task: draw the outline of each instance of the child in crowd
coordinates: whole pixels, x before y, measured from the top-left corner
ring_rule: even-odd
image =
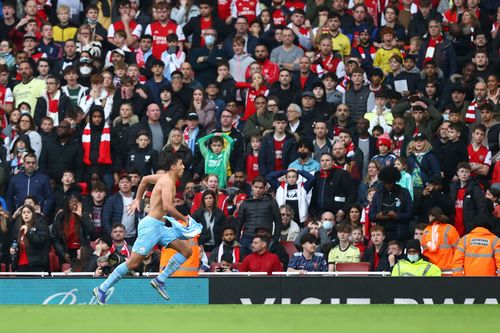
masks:
[[[414,235],[414,239],[421,241],[424,233],[425,227],[426,229],[426,224],[424,223],[420,223],[415,226]]]
[[[401,54],[400,50],[395,47],[394,46],[395,33],[393,29],[389,27],[385,27],[381,29],[380,34],[383,43],[381,48],[378,49],[375,55],[373,66],[381,68],[385,74],[392,72],[389,64],[389,60],[392,56],[397,55],[402,58],[402,54]]]
[[[167,35],[167,40],[168,48],[162,53],[161,58],[165,65],[164,70],[164,77],[170,81],[172,72],[177,71],[175,70],[180,70],[181,64],[186,60],[186,54],[178,47],[179,40],[178,36],[174,33],[170,33],[172,34]]]
[[[349,239],[352,231],[351,226],[345,223],[339,223],[336,227],[339,244],[332,249],[330,251],[328,255],[328,271],[333,272],[335,269],[335,265],[339,263],[351,263],[360,262],[360,250],[355,246],[350,243]]]
[[[383,226],[375,226],[371,228],[371,237],[372,245],[366,248],[365,252],[361,261],[370,263],[370,271],[389,271],[390,269],[389,261],[388,256],[388,250],[387,246],[384,242],[385,237],[384,230]]]
[[[487,130],[483,124],[475,124],[472,129],[472,139],[470,143],[467,148],[469,159],[469,163],[471,167],[472,176],[476,178],[483,187],[488,185],[488,176],[491,164],[492,155],[490,150],[483,145]]]
[[[387,95],[383,92],[379,92],[375,94],[375,107],[369,112],[365,113],[364,117],[370,121],[369,133],[373,135],[373,131],[374,127],[378,125],[382,127],[384,133],[390,133],[392,129],[393,116],[391,110],[386,107],[387,99]]]
[[[457,165],[461,162],[468,162],[467,146],[465,142],[461,140],[461,136],[460,127],[457,123],[450,123],[448,131],[448,140],[444,146],[442,150],[444,166],[443,164],[442,168],[445,179],[449,181],[455,180],[456,175]]]
[[[376,187],[373,186],[367,189],[367,199],[368,203],[364,208],[362,212],[360,221],[363,226],[363,234],[365,241],[369,241],[371,236],[370,231],[373,226],[375,226],[375,224],[370,221],[369,214],[370,206],[372,202],[374,196],[376,192]]]
[[[59,5],[57,8],[56,13],[59,23],[53,26],[53,36],[54,42],[63,43],[70,39],[74,38],[78,29],[76,26],[69,21],[70,17],[70,8],[65,5]]]
[[[152,174],[156,172],[158,157],[157,151],[150,147],[151,141],[149,132],[143,130],[138,133],[136,140],[137,147],[132,149],[127,155],[126,166],[127,169],[134,168],[138,170],[141,176]]]
[[[197,142],[201,153],[205,161],[205,174],[214,174],[218,176],[219,180],[219,188],[225,188],[227,183],[227,170],[228,168],[230,155],[235,141],[228,135],[224,133],[214,133],[200,138]],[[206,142],[209,141],[209,148],[206,147]],[[227,144],[223,143],[226,139]]]
[[[259,151],[261,148],[261,143],[262,139],[261,135],[252,135],[250,141],[250,145],[251,151],[247,154],[246,159],[246,163],[247,181],[252,182],[254,178],[259,175],[259,163],[258,159]]]
[[[377,140],[376,144],[379,154],[374,156],[371,161],[377,161],[382,167],[389,166],[393,166],[397,156],[391,153],[392,147],[392,141],[387,133],[383,133]]]
[[[363,232],[363,228],[361,224],[355,225],[357,226],[352,227],[351,237],[352,245],[353,245],[359,249],[360,253],[360,257],[362,257],[366,248],[364,241]]]
[[[397,157],[393,165],[397,168],[401,175],[401,179],[397,182],[397,184],[404,188],[406,188],[409,192],[411,196],[411,197],[413,201],[413,184],[411,175],[407,172],[408,166],[405,158],[403,157]]]

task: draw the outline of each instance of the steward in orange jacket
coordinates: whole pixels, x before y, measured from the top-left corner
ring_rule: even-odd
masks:
[[[430,211],[430,216],[434,217],[431,223],[425,229],[421,241],[422,247],[423,249],[422,254],[427,257],[429,261],[437,266],[442,270],[451,270],[455,250],[460,237],[457,231],[453,225],[448,224],[449,220],[442,212],[439,208],[432,208]]]
[[[483,223],[474,223],[478,226],[460,239],[454,255],[452,267],[453,275],[462,276],[500,276],[500,238],[497,237],[486,228],[487,226],[488,217],[482,216],[475,219],[483,219]]]

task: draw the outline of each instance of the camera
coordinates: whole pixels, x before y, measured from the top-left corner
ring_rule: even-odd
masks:
[[[103,266],[99,266],[101,267],[102,274],[105,276],[109,276],[111,273],[117,266],[126,261],[126,257],[119,253],[115,252],[115,253],[110,254],[106,260],[104,256],[98,259],[104,259],[103,263],[105,262],[107,263]]]

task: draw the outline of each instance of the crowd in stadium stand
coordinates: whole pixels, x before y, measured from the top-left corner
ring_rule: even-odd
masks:
[[[94,272],[96,276],[108,275],[113,266],[130,256],[140,219],[148,213],[150,192],[146,193],[139,212],[128,209],[143,175],[166,172],[163,163],[167,154],[178,154],[186,167],[174,198],[175,208],[204,225],[185,275],[194,270],[260,272],[325,272],[355,267],[399,276],[472,275],[500,275],[500,125],[500,0],[97,0],[3,0],[0,21],[0,234],[0,260],[2,271],[36,272],[41,271]],[[139,272],[157,272],[173,253],[157,247],[147,257]]]

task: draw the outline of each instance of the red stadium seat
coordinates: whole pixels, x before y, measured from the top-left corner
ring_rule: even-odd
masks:
[[[6,264],[2,263],[0,265],[0,272],[6,272],[7,270]]]
[[[280,241],[280,244],[282,244],[284,248],[287,253],[288,257],[290,257],[295,253],[298,251],[293,242],[284,241]]]
[[[370,263],[366,262],[361,262],[357,263],[339,263],[335,265],[335,267],[336,271],[341,272],[368,272],[370,268]]]
[[[58,256],[57,256],[53,247],[51,247],[51,251],[49,253],[49,259],[50,271],[53,272],[59,272],[60,270],[60,265]]]

